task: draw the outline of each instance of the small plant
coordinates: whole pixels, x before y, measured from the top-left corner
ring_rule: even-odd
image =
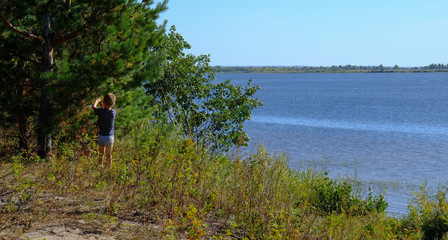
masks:
[[[445,239],[448,235],[448,204],[446,197],[448,190],[446,187],[440,187],[435,195],[433,195],[427,190],[426,185],[422,185],[419,191],[414,193],[414,198],[412,199],[412,203],[409,207],[409,213],[403,220],[402,232],[415,235],[417,233],[422,239]]]
[[[359,199],[354,198],[352,188],[350,184],[344,183],[336,182],[328,178],[324,178],[324,181],[314,186],[312,190],[312,194],[311,201],[312,205],[318,209],[323,213],[330,214],[334,212],[339,213],[351,211],[350,210],[353,206],[358,204]]]
[[[355,215],[365,215],[371,212],[378,212],[383,213],[386,209],[388,205],[382,194],[375,196],[370,192],[367,198],[364,200],[354,192],[352,185],[347,182],[336,181],[324,176],[321,181],[314,184],[311,192],[310,201],[311,205],[317,209],[321,214],[344,213]]]
[[[189,239],[198,239],[202,238],[205,234],[206,227],[204,225],[200,211],[195,207],[191,204],[186,214],[186,222],[185,222],[189,235]]]

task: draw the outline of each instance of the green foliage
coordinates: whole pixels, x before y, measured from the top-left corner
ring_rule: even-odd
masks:
[[[123,137],[134,131],[138,131],[140,128],[153,120],[152,116],[154,112],[156,107],[149,104],[152,96],[147,96],[144,89],[141,87],[127,91],[123,91],[116,94],[118,101],[117,105],[115,107],[117,111],[118,116],[115,122],[115,126],[117,130],[118,137]]]
[[[321,211],[325,213],[330,214],[334,212],[339,213],[345,212],[349,211],[353,204],[357,204],[358,199],[353,199],[352,192],[352,186],[346,183],[339,183],[332,180],[328,178],[324,178],[324,182],[320,183],[313,187],[312,196],[312,204]]]
[[[337,213],[339,214],[344,213],[352,215],[364,215],[373,212],[378,212],[383,213],[386,209],[388,205],[382,194],[375,196],[371,193],[369,193],[368,197],[364,200],[354,192],[353,188],[348,182],[335,181],[327,177],[324,177],[321,182],[317,182],[313,187],[310,199],[311,204],[322,213],[327,214]]]
[[[165,41],[159,51],[165,52],[167,59],[163,67],[164,73],[162,77],[152,79],[145,84],[148,93],[154,96],[151,103],[159,107],[156,115],[180,126],[184,134],[204,146],[226,149],[233,144],[243,145],[249,140],[243,129],[243,123],[250,118],[251,111],[262,104],[259,100],[252,98],[259,87],[251,85],[250,79],[246,86],[234,86],[229,80],[215,84],[215,72],[209,65],[210,60],[208,55],[196,56],[183,52],[191,47],[178,32],[177,34],[173,25],[169,34],[165,35]]]
[[[415,67],[409,68],[399,67],[397,64],[393,67],[389,67],[381,65],[377,66],[367,66],[347,65],[331,66],[327,67],[321,66],[272,66],[252,67],[230,66],[213,66],[214,70],[218,73],[366,73],[389,72],[446,72],[448,69],[448,65],[442,64],[431,64],[427,66]]]
[[[441,210],[437,210],[427,216],[426,215],[422,226],[422,230],[424,234],[424,239],[441,239],[445,236],[448,231],[448,217],[447,212]]]
[[[409,213],[403,220],[404,223],[401,231],[409,233],[410,232],[415,232],[419,233],[423,239],[446,239],[448,236],[448,203],[446,199],[448,189],[445,187],[440,187],[434,196],[428,192],[424,184],[419,191],[414,193],[414,197],[409,207]]]
[[[156,23],[160,13],[166,9],[167,0],[154,6],[154,1],[128,1],[118,0],[96,1],[26,1],[8,0],[1,3],[0,12],[15,28],[32,34],[26,36],[10,29],[4,22],[0,20],[0,70],[3,74],[0,80],[0,120],[3,126],[16,128],[19,121],[19,134],[24,135],[30,129],[38,127],[46,127],[45,132],[58,132],[61,123],[73,126],[78,125],[79,116],[86,107],[91,104],[95,96],[100,96],[108,92],[119,92],[139,87],[147,79],[159,76],[164,57],[152,50],[159,46],[164,32],[164,25],[160,26]],[[37,112],[43,115],[41,94],[44,90],[48,93],[50,122],[47,126],[35,124]],[[47,70],[42,59],[43,51],[42,44],[50,42],[53,53],[54,66]],[[44,39],[44,15],[50,15],[50,22],[49,39]],[[76,131],[81,131],[83,127],[78,127]],[[22,142],[28,138],[21,137]]]
[[[388,206],[388,203],[387,203],[383,194],[379,194],[378,196],[374,196],[372,192],[371,191],[368,195],[367,199],[363,202],[363,206],[364,208],[362,211],[364,214],[368,212],[372,212],[374,211],[384,213]]]
[[[432,69],[443,70],[447,70],[448,68],[448,64],[443,64],[437,63],[439,64],[433,63],[427,66],[424,66],[423,69]]]

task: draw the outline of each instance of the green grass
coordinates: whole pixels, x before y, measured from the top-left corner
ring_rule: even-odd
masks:
[[[114,237],[118,239],[423,239],[441,239],[448,230],[446,192],[442,187],[436,194],[426,193],[424,188],[416,194],[408,214],[401,217],[389,216],[385,210],[387,205],[382,196],[369,195],[363,199],[350,181],[329,179],[325,174],[311,169],[293,170],[289,168],[287,158],[283,155],[271,155],[263,148],[245,158],[215,154],[197,148],[191,140],[180,138],[176,131],[147,128],[141,128],[139,132],[122,137],[116,143],[114,154],[114,165],[111,169],[98,167],[94,141],[85,135],[81,141],[70,143],[59,143],[53,158],[43,162],[32,154],[20,154],[10,158],[3,163],[0,169],[0,236],[7,238],[26,237],[29,232],[55,225],[82,229],[84,233]]]

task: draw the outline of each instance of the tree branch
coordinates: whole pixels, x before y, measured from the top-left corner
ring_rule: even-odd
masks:
[[[80,31],[74,31],[74,32],[67,34],[55,39],[52,42],[54,47],[55,46],[59,45],[65,42],[75,38],[79,35]]]
[[[27,57],[22,54],[18,53],[15,54],[20,58],[24,59],[24,60],[32,62],[38,65],[41,65],[42,63],[41,61]]]
[[[66,8],[68,8],[68,12],[70,12],[71,8],[71,0],[66,0]]]
[[[69,15],[72,9],[72,1],[70,0],[66,0],[65,3],[65,7],[67,10],[67,16]]]
[[[5,24],[13,31],[26,37],[33,40],[37,40],[43,43],[45,40],[42,36],[36,35],[29,32],[26,32],[19,29],[14,26],[5,18],[1,12],[0,13],[0,17]]]

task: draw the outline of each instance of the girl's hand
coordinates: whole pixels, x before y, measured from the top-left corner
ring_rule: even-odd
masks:
[[[102,102],[101,98],[97,98],[92,106],[92,109],[96,108],[98,103],[100,103],[101,105],[102,107],[102,105],[101,100]]]

